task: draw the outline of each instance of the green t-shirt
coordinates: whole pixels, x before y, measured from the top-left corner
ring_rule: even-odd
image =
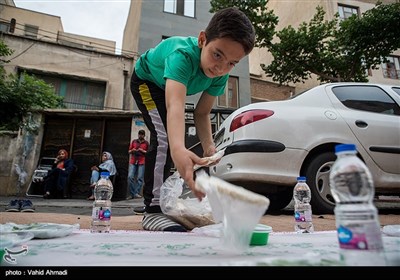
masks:
[[[187,95],[191,95],[205,91],[214,96],[223,95],[229,75],[213,78],[209,78],[205,75],[200,67],[200,60],[201,50],[198,46],[198,39],[195,37],[170,37],[162,42],[154,48],[148,50],[137,60],[135,67],[135,72],[140,79],[151,81],[161,88],[165,90],[166,79],[175,80],[185,85],[187,89]]]

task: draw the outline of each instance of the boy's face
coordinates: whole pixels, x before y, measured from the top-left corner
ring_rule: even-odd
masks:
[[[201,55],[200,66],[204,73],[207,77],[212,78],[222,76],[230,72],[235,65],[246,55],[244,50],[241,44],[229,38],[219,38],[207,43],[205,32],[201,31],[198,38],[199,46],[202,50]]]

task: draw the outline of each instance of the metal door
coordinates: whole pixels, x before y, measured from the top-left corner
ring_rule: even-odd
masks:
[[[127,182],[129,162],[129,158],[128,151],[130,142],[131,126],[132,120],[109,119],[105,121],[105,125],[103,151],[107,151],[111,153],[113,157],[118,173],[115,179],[114,192],[113,196],[113,200],[121,200],[126,199],[127,195]]]

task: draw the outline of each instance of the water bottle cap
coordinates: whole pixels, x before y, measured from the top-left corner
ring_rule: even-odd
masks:
[[[340,144],[335,146],[335,153],[338,153],[346,151],[356,151],[356,145],[354,144]]]
[[[104,171],[100,173],[100,176],[110,176],[110,172],[106,171]]]
[[[306,181],[306,177],[304,176],[299,176],[301,177],[297,177],[297,181]]]

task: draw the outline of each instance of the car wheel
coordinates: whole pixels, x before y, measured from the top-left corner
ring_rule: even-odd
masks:
[[[336,155],[332,152],[324,152],[326,153],[319,154],[312,159],[306,168],[307,183],[310,187],[312,196],[311,199],[312,211],[316,214],[332,214],[335,206],[335,202],[333,197],[331,191],[329,180],[329,175],[333,164],[336,159]]]

